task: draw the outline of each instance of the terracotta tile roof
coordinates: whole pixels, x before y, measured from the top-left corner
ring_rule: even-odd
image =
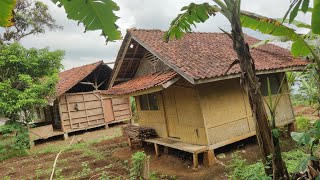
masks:
[[[65,93],[66,92],[82,80],[92,72],[100,65],[103,64],[103,61],[99,61],[97,62],[74,68],[59,73],[59,80],[57,86],[57,96],[59,96]]]
[[[146,89],[162,85],[177,76],[177,73],[173,71],[168,71],[164,72],[158,72],[153,74],[149,74],[143,75],[123,83],[114,86],[103,92],[105,94],[119,95],[128,94]]]
[[[237,57],[233,49],[231,40],[227,35],[220,33],[187,33],[182,39],[169,41],[167,44],[163,39],[164,32],[159,30],[144,30],[130,29],[128,31],[136,41],[142,45],[161,59],[176,69],[180,70],[179,74],[184,75],[196,80],[200,79],[217,77],[221,76],[225,76],[225,72],[229,66]],[[299,67],[302,69],[308,62],[299,58],[293,58],[289,50],[287,50],[272,44],[267,44],[251,50],[251,54],[255,62],[257,71],[282,69],[294,67]],[[253,44],[260,41],[245,34],[245,39],[248,44]],[[229,71],[227,75],[236,74],[240,72],[239,65],[236,65]]]

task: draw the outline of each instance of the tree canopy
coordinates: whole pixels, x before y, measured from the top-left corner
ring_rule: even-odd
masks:
[[[32,118],[29,116],[35,107],[40,107],[46,105],[49,97],[54,96],[55,92],[55,86],[57,82],[59,69],[62,67],[61,62],[65,52],[59,50],[55,51],[49,51],[49,49],[34,49],[36,48],[27,49],[17,43],[8,45],[1,45],[0,50],[0,113],[14,120],[17,118],[18,113],[23,112],[27,113],[27,118]]]
[[[56,24],[54,19],[50,13],[47,5],[39,1],[17,0],[16,5],[14,11],[14,19],[13,17],[14,24],[11,26],[5,28],[5,31],[2,36],[0,34],[0,40],[4,42],[19,42],[23,38],[29,35],[33,35],[38,34],[45,33],[46,30],[52,30],[61,29],[62,27]]]

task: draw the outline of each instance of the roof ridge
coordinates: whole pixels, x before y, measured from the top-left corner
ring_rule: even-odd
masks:
[[[76,69],[81,68],[92,65],[103,63],[103,60],[98,60],[100,61],[97,61],[93,63],[87,64],[80,66],[74,67],[70,69],[63,71],[59,72],[59,74],[62,73],[70,71]]]
[[[126,30],[129,31],[140,31],[155,32],[167,32],[164,30],[158,29],[154,29],[140,28],[142,29],[138,28],[132,27],[134,28],[130,28]],[[190,32],[186,32],[185,34],[225,34],[222,32],[205,32],[194,31]],[[249,35],[248,35],[248,36],[252,37]]]

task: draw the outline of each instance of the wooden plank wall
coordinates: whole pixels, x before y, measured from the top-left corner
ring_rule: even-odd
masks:
[[[131,110],[129,98],[114,98],[110,101],[112,101],[112,105],[114,121],[120,121],[127,120],[132,118]]]
[[[62,128],[64,132],[70,132],[97,126],[104,125],[105,123],[103,105],[103,101],[100,92],[96,91],[97,92],[74,93],[68,93],[61,96],[59,102],[59,108],[61,116]]]

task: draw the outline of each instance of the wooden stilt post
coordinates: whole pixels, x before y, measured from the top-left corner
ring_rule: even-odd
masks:
[[[193,153],[193,170],[198,170],[198,154],[197,153]]]
[[[203,163],[204,165],[209,167],[213,165],[217,162],[217,160],[214,153],[214,150],[209,150],[205,152],[204,151]]]
[[[159,151],[159,147],[158,144],[154,143],[155,151],[156,156],[159,157],[160,155]]]
[[[68,138],[68,133],[65,132],[63,138],[64,136],[64,140],[67,140]]]
[[[132,147],[132,142],[130,137],[128,137],[128,144],[131,149]]]

